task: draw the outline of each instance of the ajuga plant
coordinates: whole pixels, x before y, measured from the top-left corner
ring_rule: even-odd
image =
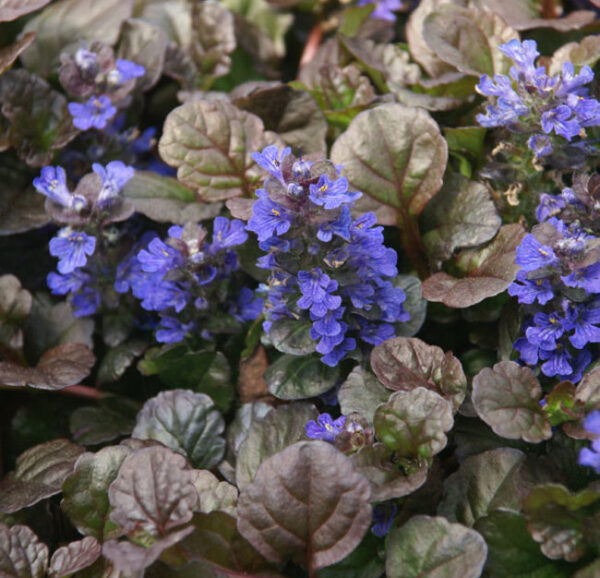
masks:
[[[0,3],[0,576],[42,578],[172,577],[409,578],[420,576],[588,578],[600,573],[600,188],[598,144],[600,120],[598,12],[592,1],[569,1],[357,0],[353,1],[27,0]]]

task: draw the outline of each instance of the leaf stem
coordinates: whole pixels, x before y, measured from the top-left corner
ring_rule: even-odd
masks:
[[[303,50],[301,57],[299,66],[301,68],[311,62],[315,55],[322,39],[323,35],[323,28],[321,22],[317,22],[310,32]]]
[[[106,393],[93,387],[82,385],[75,385],[69,386],[56,391],[65,394],[88,399],[99,400],[105,397]]]
[[[424,247],[421,237],[417,220],[406,213],[401,213],[398,218],[398,224],[400,228],[400,236],[402,245],[405,252],[419,275],[420,279],[426,279],[429,275],[429,269]]]

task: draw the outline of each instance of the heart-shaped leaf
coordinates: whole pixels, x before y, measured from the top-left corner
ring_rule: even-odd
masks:
[[[389,538],[386,568],[388,578],[437,578],[442,576],[468,578],[479,578],[483,569],[487,553],[487,546],[480,534],[459,524],[452,524],[440,517],[415,516],[401,527],[392,531]]]
[[[351,460],[326,442],[299,442],[262,462],[253,483],[242,489],[238,503],[238,530],[268,560],[279,564],[290,558],[302,561],[310,573],[341,560],[358,545],[371,523],[370,488],[368,481],[355,470]]]
[[[469,180],[459,175],[451,175],[445,180],[444,185],[436,197],[435,202],[428,205],[422,216],[426,232],[423,236],[423,241],[429,257],[432,261],[444,261],[450,257],[457,248],[475,247],[492,239],[496,234],[501,224],[501,220],[487,189],[483,184]]]
[[[53,555],[50,562],[49,573],[49,578],[63,578],[71,575],[92,565],[98,559],[101,554],[101,546],[94,537],[88,536],[79,541],[73,542],[56,550]]]
[[[76,445],[65,439],[58,439],[32,447],[17,458],[15,470],[0,485],[0,511],[7,513],[17,512],[21,509],[32,505],[44,499],[60,493],[62,484],[71,473],[78,458],[85,450],[80,446]]]
[[[488,546],[488,555],[485,567],[491,578],[529,578],[533,576],[543,576],[549,578],[567,578],[573,575],[573,568],[571,564],[549,559],[540,551],[540,547],[531,537],[527,530],[525,516],[517,512],[500,510],[496,510],[476,522],[475,528],[484,538]]]
[[[156,440],[178,453],[188,458],[194,467],[201,469],[209,469],[218,464],[224,456],[225,448],[225,440],[221,435],[225,428],[224,420],[209,396],[187,390],[178,389],[164,392],[147,401],[137,417],[137,423],[132,434],[132,438]]]
[[[154,221],[182,224],[210,219],[218,215],[222,207],[222,203],[206,203],[197,198],[196,193],[173,178],[163,176],[150,172],[136,170],[135,174],[123,188],[123,196],[132,202],[137,212],[141,213]]]
[[[412,493],[424,484],[427,478],[428,470],[426,463],[412,467],[410,471],[406,472],[400,467],[393,463],[393,452],[385,444],[378,443],[374,445],[361,448],[357,453],[351,456],[356,469],[367,478],[371,484],[372,492],[372,501],[377,502],[403,497]]]
[[[520,36],[503,19],[492,12],[462,7],[448,3],[428,15],[423,22],[423,38],[431,50],[442,60],[461,72],[475,76],[501,74],[507,73],[512,61],[497,48],[501,45]]]
[[[67,100],[63,95],[53,89],[45,80],[23,69],[6,71],[0,78],[0,92],[1,112],[9,124],[8,133],[9,144],[16,150],[20,158],[32,167],[42,167],[50,163],[56,150],[62,148],[79,133],[72,123],[72,117],[67,107]],[[34,47],[35,42],[22,56],[29,54]]]
[[[189,102],[171,111],[166,119],[159,145],[160,156],[168,163],[178,169],[177,176],[182,183],[198,191],[200,198],[209,201],[217,201],[243,195],[250,196],[263,175],[254,162],[251,156],[253,152],[259,151],[267,144],[262,121],[254,115],[238,109],[224,100],[204,101]]]
[[[8,578],[42,578],[45,574],[48,562],[48,547],[42,543],[29,527],[22,525],[15,525],[10,527],[0,522],[0,576]]]
[[[444,497],[438,507],[438,513],[452,522],[458,522],[470,527],[480,518],[497,509],[519,511],[523,499],[531,485],[525,482],[521,470],[526,458],[523,452],[510,448],[500,448],[469,457],[461,464],[460,469],[446,479]]]
[[[279,452],[296,442],[304,438],[306,423],[312,419],[316,419],[318,412],[312,404],[304,403],[297,403],[282,406],[271,411],[262,418],[253,421],[246,437],[239,446],[236,463],[236,483],[239,488],[243,488],[252,482],[260,464],[267,458]]]
[[[273,322],[269,334],[269,338],[275,348],[283,353],[300,356],[303,355],[308,355],[316,351],[316,342],[311,338],[310,331],[312,327],[312,323],[308,321],[304,322],[287,318],[282,318]]]
[[[24,28],[25,32],[34,31],[37,35],[35,41],[30,48],[21,58],[27,68],[43,76],[47,76],[58,65],[60,53],[67,47],[78,47],[81,40],[90,43],[97,40],[112,46],[117,40],[122,22],[131,16],[133,8],[133,0],[103,0],[102,4],[95,0],[61,0],[54,3],[29,21]]]
[[[541,386],[532,370],[510,361],[503,361],[490,368],[484,368],[474,377],[472,398],[473,404],[480,418],[488,424],[496,434],[509,439],[520,439],[532,443],[538,443],[552,437],[551,425],[546,414],[540,405],[542,394]]]
[[[109,514],[111,509],[108,496],[108,488],[115,479],[125,458],[133,452],[123,445],[103,448],[96,453],[85,453],[76,462],[74,472],[63,484],[63,499],[61,505],[63,511],[81,534],[95,537],[100,542],[121,535],[121,528],[109,519]]]
[[[600,498],[600,492],[589,487],[577,493],[572,493],[564,486],[557,484],[543,484],[535,487],[524,500],[523,509],[527,519],[528,529],[534,540],[540,544],[542,552],[549,558],[555,560],[561,559],[571,562],[579,560],[589,548],[584,534],[586,526],[585,522],[587,516],[588,524],[593,523],[592,514],[597,511]]]
[[[198,500],[198,494],[193,484],[192,475],[184,457],[162,446],[144,448],[125,458],[117,476],[109,489],[109,500],[113,509],[109,516],[111,520],[122,527],[126,533],[131,534],[140,532],[153,537],[166,536],[172,530],[190,521],[192,517],[194,508]]]
[[[338,391],[338,398],[342,414],[347,416],[352,413],[358,413],[367,420],[368,423],[372,424],[374,415],[378,406],[388,401],[390,395],[390,391],[384,387],[378,379],[362,367],[357,366],[349,375]]]
[[[429,345],[417,338],[396,337],[385,341],[380,345],[375,347],[371,354],[371,367],[383,385],[392,390],[409,391],[417,387],[424,387],[436,392],[452,403],[455,412],[457,411],[466,394],[467,381],[460,361],[449,352],[444,353],[442,349],[436,346]]]
[[[430,301],[441,302],[449,307],[458,308],[469,307],[487,298],[503,292],[514,279],[519,268],[515,263],[516,249],[525,234],[525,232],[520,224],[503,225],[494,239],[484,249],[468,249],[461,252],[456,258],[456,265],[460,271],[464,273],[464,277],[458,278],[443,272],[437,273],[425,280],[422,287],[424,297]]]
[[[88,375],[95,362],[95,357],[88,347],[79,343],[69,343],[52,348],[44,353],[35,367],[24,367],[11,362],[0,362],[0,386],[13,387],[23,387],[28,386],[36,389],[51,390],[61,389],[68,386],[77,384]]]
[[[333,162],[344,166],[343,172],[352,186],[382,203],[398,209],[402,223],[419,215],[427,203],[440,189],[447,158],[447,146],[438,126],[428,113],[421,109],[407,107],[397,104],[386,104],[359,114],[350,124],[347,130],[334,143],[331,154]]]
[[[284,354],[265,370],[264,376],[269,392],[279,399],[292,400],[305,399],[319,395],[329,390],[336,385],[339,375],[339,368],[328,366],[321,362],[319,358],[314,356],[300,356]]]
[[[391,396],[388,402],[380,406],[375,413],[374,422],[376,437],[382,441],[400,457],[412,459],[424,458],[428,459],[438,453],[446,446],[447,440],[445,433],[450,430],[453,424],[453,416],[451,404],[435,392],[421,387],[408,391],[398,391]]]

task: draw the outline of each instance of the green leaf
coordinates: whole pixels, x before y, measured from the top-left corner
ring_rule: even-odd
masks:
[[[233,397],[233,386],[229,364],[223,353],[205,350],[195,351],[189,351],[186,345],[159,349],[152,349],[147,351],[145,358],[138,363],[138,369],[145,375],[158,375],[163,382],[169,387],[191,389],[209,395],[221,411],[226,411]]]
[[[6,513],[12,513],[33,505],[42,500],[60,493],[63,482],[72,472],[77,459],[84,450],[81,446],[72,443],[65,439],[58,439],[35,446],[27,450],[17,458],[15,469],[0,485],[0,511]]]
[[[97,445],[131,433],[136,424],[136,416],[139,410],[139,404],[121,396],[105,395],[96,405],[77,408],[70,416],[69,425],[74,441],[87,446]]]
[[[100,542],[119,536],[122,532],[121,528],[110,520],[109,516],[111,508],[108,496],[108,488],[117,477],[120,468],[125,458],[133,452],[128,447],[121,445],[103,448],[96,453],[85,453],[76,462],[74,472],[63,484],[63,499],[61,503],[62,510],[81,534],[94,537]]]
[[[194,485],[199,495],[198,510],[202,513],[208,514],[214,511],[221,511],[231,515],[235,516],[238,491],[236,487],[226,482],[219,481],[217,477],[209,471],[205,470],[193,470],[192,479]]]
[[[0,0],[0,22],[12,21],[22,16],[38,10],[48,4],[51,0]]]
[[[98,368],[97,383],[100,385],[104,385],[118,381],[137,358],[144,353],[148,346],[148,342],[140,338],[133,338],[111,348],[101,361]]]
[[[331,64],[321,67],[312,82],[311,86],[307,87],[300,82],[291,82],[292,86],[308,90],[323,112],[329,124],[340,128],[346,129],[351,120],[360,112],[368,107],[375,100],[375,93],[369,79],[361,73],[360,69],[352,64],[344,68]]]
[[[318,578],[380,578],[384,575],[385,565],[379,546],[378,539],[370,532],[368,532],[363,539],[357,548],[345,558],[337,563],[321,570],[318,574]]]
[[[125,458],[115,480],[109,487],[109,501],[113,508],[110,514],[110,519],[121,527],[129,536],[143,532],[145,536],[160,537],[165,536],[172,530],[190,521],[192,517],[194,508],[198,500],[198,495],[193,483],[192,472],[188,468],[185,458],[162,446],[141,449]]]
[[[0,91],[1,113],[8,122],[8,142],[16,151],[20,158],[33,167],[42,167],[51,163],[55,151],[62,148],[78,135],[78,129],[73,126],[72,117],[67,107],[67,100],[63,95],[56,91],[43,79],[22,69],[5,72],[0,78]],[[22,56],[29,55],[35,43]]]
[[[222,207],[222,203],[209,203],[201,201],[193,191],[180,183],[176,179],[145,171],[136,171],[134,177],[123,187],[123,195],[133,203],[136,211],[155,221],[182,224],[210,219],[218,215]]]
[[[137,81],[137,85],[143,90],[147,90],[153,87],[160,79],[164,65],[167,43],[167,37],[161,29],[142,20],[134,19],[128,19],[123,24],[121,38],[117,57],[132,61],[145,67],[145,75]]]
[[[375,436],[382,441],[400,457],[412,459],[424,458],[428,459],[443,450],[447,443],[445,433],[451,429],[453,424],[452,406],[449,402],[433,391],[420,387],[407,391],[398,391],[391,396],[388,402],[380,406],[377,410],[374,417]]]
[[[372,501],[377,502],[404,497],[414,492],[425,483],[428,473],[428,469],[425,463],[408,468],[406,472],[398,465],[393,463],[393,452],[385,444],[377,443],[372,446],[365,446],[351,456],[356,469],[368,479],[371,484],[372,496]]]
[[[392,531],[389,537],[386,568],[388,578],[431,578],[446,577],[478,578],[481,574],[486,559],[487,547],[480,534],[459,524],[452,524],[440,517],[419,516],[412,518],[403,526]]]
[[[373,424],[373,417],[378,406],[388,401],[390,395],[390,391],[384,387],[376,377],[362,367],[358,366],[354,368],[340,388],[338,392],[338,398],[342,414],[346,416],[352,413],[358,413],[367,420],[369,424]]]
[[[254,115],[240,110],[222,99],[212,101],[192,101],[172,110],[167,117],[159,144],[159,152],[164,161],[178,169],[177,176],[182,183],[198,191],[200,198],[207,201],[218,201],[242,195],[251,196],[255,186],[263,176],[251,157],[252,153],[260,150],[268,143],[265,135],[262,121]]]
[[[522,439],[530,443],[538,443],[552,437],[550,422],[540,404],[542,389],[533,371],[526,367],[522,367],[511,361],[503,361],[490,368],[484,368],[474,377],[472,398],[473,404],[480,418],[488,424],[496,434],[509,439]]]
[[[242,489],[253,481],[255,475],[261,463],[266,459],[298,441],[304,438],[306,422],[316,419],[319,413],[312,404],[304,403],[294,403],[296,404],[284,405],[272,410],[263,417],[253,421],[246,438],[240,443],[237,455],[235,480],[238,487]]]
[[[511,224],[502,226],[494,239],[485,247],[481,249],[468,249],[461,252],[456,258],[456,266],[465,275],[461,277],[454,277],[444,272],[436,273],[423,282],[422,287],[424,297],[429,301],[440,302],[449,307],[458,308],[464,308],[469,307],[505,291],[513,280],[519,267],[515,263],[516,248],[520,244],[525,232],[520,224]]]
[[[25,367],[9,361],[0,363],[0,386],[11,387],[28,387],[45,390],[57,390],[68,386],[75,385],[88,376],[95,362],[95,357],[88,347],[79,343],[68,343],[50,349],[43,354],[35,367]]]
[[[137,417],[137,423],[132,433],[132,438],[155,440],[189,459],[193,466],[199,469],[210,469],[222,460],[225,450],[225,440],[221,435],[226,427],[223,418],[215,407],[210,397],[204,394],[181,389],[163,392],[146,402]]]
[[[557,484],[546,484],[536,486],[523,501],[523,509],[526,516],[529,531],[535,541],[541,544],[541,550],[549,558],[555,560],[563,559],[569,562],[577,561],[586,553],[587,547],[584,535],[585,519],[598,511],[600,504],[600,492],[593,489],[585,489],[577,493],[572,493],[564,486]]]
[[[284,354],[264,372],[264,376],[269,392],[279,399],[292,400],[305,399],[319,395],[329,390],[337,383],[339,376],[339,368],[327,366],[317,357]]]
[[[453,4],[444,4],[425,18],[423,24],[423,39],[438,58],[463,73],[478,76],[485,74],[491,75],[507,73],[513,62],[499,50],[499,46],[513,39],[519,39],[518,34],[501,18],[492,12],[471,8],[467,9]]]
[[[495,236],[501,226],[501,219],[486,187],[480,183],[454,174],[446,178],[443,186],[433,202],[427,206],[422,216],[424,228],[423,242],[431,262],[441,262],[451,257],[457,248],[475,247],[490,240]]]
[[[532,578],[533,576],[541,578],[566,578],[572,575],[573,569],[572,565],[550,560],[542,554],[539,546],[531,537],[527,530],[525,517],[517,512],[501,510],[495,510],[488,515],[479,519],[475,524],[475,528],[484,538],[488,547],[488,556],[485,569],[491,578]]]
[[[478,162],[482,161],[485,150],[485,137],[487,130],[486,128],[477,126],[463,126],[459,127],[444,127],[444,136],[447,142],[450,154],[459,153],[467,156],[473,160]]]
[[[344,559],[359,544],[371,524],[370,489],[368,481],[355,470],[351,460],[325,441],[298,442],[264,461],[258,470],[254,482],[243,489],[238,500],[238,530],[267,559],[277,564],[292,558],[302,561],[310,573]]]
[[[73,542],[59,548],[55,551],[51,559],[48,574],[50,578],[65,578],[92,565],[101,556],[101,546],[94,537],[88,536],[79,541]]]
[[[331,157],[334,163],[344,165],[343,173],[352,186],[380,202],[399,210],[402,222],[421,213],[427,203],[440,189],[447,159],[447,146],[436,123],[424,110],[411,108],[396,104],[385,104],[374,109],[362,112],[351,122],[347,130],[337,139],[332,148]]]
[[[312,323],[307,321],[305,322],[285,318],[274,321],[269,332],[269,338],[273,346],[280,352],[295,355],[308,355],[315,352],[316,343],[309,334],[312,327]]]
[[[395,336],[411,337],[418,333],[422,326],[425,320],[427,311],[427,302],[423,297],[421,287],[421,282],[418,278],[411,275],[397,275],[393,281],[394,285],[404,291],[406,298],[402,305],[403,309],[410,314],[410,320],[395,324]]]
[[[42,578],[45,574],[48,562],[48,547],[42,543],[29,527],[22,525],[15,525],[9,528],[6,524],[0,523],[0,575],[7,578]]]
[[[445,352],[437,346],[429,345],[417,338],[396,337],[385,341],[374,348],[371,354],[371,367],[383,385],[392,390],[409,391],[417,387],[423,387],[434,391],[451,403],[456,412],[466,396],[467,381],[460,361],[449,352]]]
[[[308,92],[301,90],[295,90],[286,84],[273,82],[248,82],[235,88],[231,95],[232,103],[240,109],[256,115],[263,121],[265,129],[276,132],[286,144],[307,154],[322,152],[326,150],[325,138],[327,130],[327,123],[324,116],[315,100]]]
[[[37,294],[34,298],[31,311],[24,328],[27,347],[33,357],[39,357],[47,350],[56,346],[71,343],[80,343],[92,349],[93,345],[92,335],[94,330],[94,323],[92,319],[81,318],[75,317],[71,306],[65,302],[54,303],[49,295]]]
[[[444,484],[444,496],[438,507],[438,513],[452,522],[458,522],[470,527],[479,519],[498,509],[520,511],[522,500],[533,484],[527,482],[522,471],[526,458],[523,452],[510,448],[500,448],[469,457],[461,464],[459,470],[448,477]]]
[[[19,350],[23,348],[23,332],[20,326],[30,313],[32,302],[32,297],[28,290],[22,288],[19,279],[12,275],[4,275],[0,277],[0,344],[12,349]]]
[[[50,74],[58,66],[60,53],[67,48],[79,47],[80,42],[84,41],[89,44],[96,40],[112,46],[118,40],[121,24],[132,15],[133,0],[104,0],[100,3],[95,0],[61,0],[54,3],[29,21],[24,28],[24,32],[35,31],[37,36],[33,44],[21,58],[27,68],[43,76]]]

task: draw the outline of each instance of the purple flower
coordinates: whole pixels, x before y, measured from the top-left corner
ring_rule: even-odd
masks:
[[[402,9],[403,5],[402,0],[359,0],[358,5],[363,6],[372,3],[376,5],[370,17],[391,22],[396,22],[396,16],[394,12]]]
[[[150,273],[159,273],[164,276],[170,270],[183,266],[185,263],[185,257],[176,249],[167,244],[157,237],[152,240],[148,245],[147,249],[142,249],[138,254],[137,258],[141,265],[143,271]]]
[[[123,59],[117,59],[115,69],[111,70],[108,75],[108,83],[118,86],[122,85],[133,79],[144,76],[146,72],[145,68],[141,65],[139,65],[131,61]]]
[[[249,220],[246,229],[256,233],[259,241],[265,241],[275,234],[282,235],[288,231],[291,225],[292,215],[287,209],[271,200],[265,190],[259,189],[257,192],[258,200],[254,203],[252,216]]]
[[[516,251],[516,263],[525,271],[534,271],[542,267],[555,264],[557,260],[554,252],[552,248],[544,245],[537,240],[532,234],[527,234],[523,239]]]
[[[298,274],[298,285],[303,296],[298,300],[297,304],[300,309],[309,309],[312,314],[317,317],[322,317],[331,309],[338,309],[341,305],[341,297],[332,294],[338,287],[338,283],[332,279],[319,268],[316,268],[311,271],[300,271]]]
[[[568,313],[564,324],[567,331],[573,331],[569,338],[569,340],[574,347],[578,349],[582,349],[589,343],[600,343],[600,328],[596,326],[600,321],[600,305],[596,303],[589,306],[583,305],[575,305]]]
[[[87,206],[87,201],[81,196],[72,194],[69,190],[66,181],[66,174],[64,169],[61,167],[48,166],[41,169],[40,177],[36,177],[33,181],[33,185],[38,192],[44,195],[54,202],[67,208],[79,211]]]
[[[535,76],[536,72],[535,61],[539,55],[537,48],[536,42],[531,40],[526,40],[522,42],[517,39],[513,39],[508,42],[499,46],[500,51],[507,56],[512,59],[516,66],[511,68],[510,73],[515,80],[519,80],[519,74],[522,74],[526,80],[532,80]]]
[[[85,317],[94,314],[100,306],[101,302],[101,297],[97,290],[90,287],[85,287],[81,292],[74,294],[72,299],[73,313],[76,317]]]
[[[278,147],[275,145],[270,145],[263,149],[261,153],[254,152],[252,155],[253,160],[263,169],[283,183],[282,167],[282,163],[285,157],[291,153],[291,148],[287,147],[280,152]]]
[[[536,345],[545,350],[553,350],[557,348],[557,340],[565,333],[564,320],[555,312],[548,314],[541,312],[537,312],[533,319],[534,325],[528,327],[525,333],[527,338],[531,343]]]
[[[81,130],[88,130],[93,127],[100,130],[105,128],[109,120],[116,114],[117,110],[106,95],[102,95],[98,97],[92,96],[85,104],[73,102],[68,104],[69,111],[73,117],[73,125]]]
[[[541,122],[542,130],[547,134],[553,131],[557,134],[562,136],[569,141],[574,137],[580,135],[581,127],[576,118],[572,118],[573,113],[570,107],[566,105],[560,105],[553,109],[542,113],[541,118]]]
[[[550,280],[543,278],[531,280],[527,279],[527,275],[525,271],[521,270],[516,274],[516,279],[508,288],[509,295],[517,297],[519,302],[523,304],[532,304],[536,301],[542,305],[548,303],[554,296]]]
[[[54,272],[50,272],[47,277],[47,284],[53,295],[65,295],[69,293],[73,293],[78,291],[86,284],[91,282],[92,278],[89,274],[80,270],[76,270],[71,273],[66,275],[61,275]]]
[[[353,351],[356,347],[356,340],[353,338],[346,338],[338,345],[328,354],[321,357],[321,361],[327,365],[333,367],[337,366],[341,359],[345,357],[347,353]]]
[[[558,215],[566,206],[565,200],[561,196],[557,196],[546,194],[542,194],[540,197],[540,201],[536,210],[536,217],[539,222],[545,221],[551,217]]]
[[[580,449],[579,457],[579,464],[584,466],[593,467],[597,474],[600,474],[600,410],[595,410],[587,415],[583,425],[588,432],[594,436],[592,442],[591,449],[587,448]]]
[[[213,220],[213,233],[212,242],[209,251],[212,255],[224,248],[240,245],[244,243],[247,239],[247,235],[244,223],[237,219],[230,220],[224,217],[218,216]]]
[[[338,218],[333,221],[326,221],[320,225],[317,234],[318,239],[323,242],[330,242],[335,235],[347,241],[350,241],[350,228],[352,221],[349,208],[345,205],[343,205]]]
[[[87,261],[87,256],[91,256],[94,252],[96,244],[96,239],[83,232],[73,231],[67,228],[59,231],[59,235],[50,240],[49,246],[50,254],[58,258],[59,262],[57,267],[59,272],[63,274],[71,273],[76,269],[85,265]]]
[[[528,144],[529,149],[533,151],[536,157],[540,158],[548,155],[552,153],[552,145],[550,139],[547,135],[537,134],[530,137],[527,144]]]
[[[194,327],[194,322],[186,323],[180,322],[177,318],[168,316],[162,316],[161,318],[159,327],[156,333],[156,338],[159,343],[176,343],[182,341],[187,333],[191,331]]]
[[[346,418],[342,416],[333,421],[332,417],[327,413],[318,415],[317,420],[311,420],[306,424],[305,429],[306,436],[311,439],[318,439],[330,442],[334,441],[336,436],[343,430]]]
[[[393,326],[387,323],[381,323],[366,321],[368,320],[359,319],[359,324],[361,328],[359,336],[362,341],[374,345],[378,345],[395,336],[395,330]]]
[[[236,319],[243,323],[256,320],[262,312],[263,308],[263,299],[254,295],[254,291],[244,286],[239,293],[236,303],[232,305],[229,311]]]
[[[573,369],[570,363],[571,355],[562,344],[558,344],[556,348],[551,351],[543,349],[540,349],[539,355],[542,360],[548,360],[540,366],[543,374],[549,377],[562,376],[569,376],[573,373]]]
[[[592,265],[575,270],[574,272],[566,276],[560,276],[563,283],[569,287],[572,287],[584,289],[589,294],[600,293],[600,261]]]
[[[102,179],[102,187],[96,202],[97,206],[101,208],[109,204],[111,200],[117,197],[125,184],[134,176],[134,169],[120,161],[113,161],[108,163],[105,167],[97,163],[92,164],[93,171]]]
[[[374,535],[381,538],[388,534],[392,526],[394,518],[397,512],[397,506],[392,501],[385,504],[379,504],[373,508],[373,524],[371,531]]]
[[[312,184],[309,187],[309,197],[313,204],[320,206],[327,210],[339,208],[341,205],[352,203],[363,195],[359,192],[348,192],[348,182],[346,178],[342,177],[332,182],[325,173],[320,176],[316,185]]]

